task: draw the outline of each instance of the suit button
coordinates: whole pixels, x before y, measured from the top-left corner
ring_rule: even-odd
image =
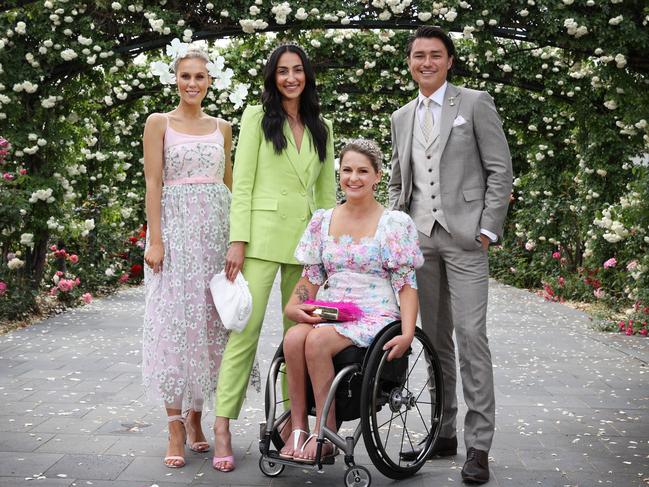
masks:
[[[432,199],[435,199],[437,197],[434,195],[433,194]]]
[[[282,219],[286,219],[287,218],[286,214],[282,214],[280,215]]]
[[[429,155],[428,154],[427,159],[431,159],[431,156]]]
[[[428,171],[430,174],[432,172],[432,168],[429,168]]]
[[[286,189],[285,189],[281,191],[282,196],[283,195],[287,195],[288,193]]]
[[[433,212],[437,212],[437,208],[433,208]]]
[[[434,184],[434,182],[430,182],[430,185],[433,186]]]

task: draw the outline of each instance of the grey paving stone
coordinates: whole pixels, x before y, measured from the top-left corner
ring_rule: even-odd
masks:
[[[0,452],[0,477],[27,477],[42,474],[61,459],[64,456],[60,454],[28,452],[3,452]]]
[[[116,441],[114,438],[96,435],[89,436],[85,435],[57,434],[39,446],[36,451],[40,452],[78,454],[98,454],[105,453]]]
[[[44,472],[47,477],[55,477],[59,475],[66,475],[71,478],[99,479],[100,480],[114,480],[131,463],[132,459],[127,457],[108,455],[83,455],[69,454],[63,456],[61,459]]]
[[[52,478],[34,479],[34,477],[26,476],[25,478],[9,477],[0,477],[0,487],[33,487],[37,486],[48,487],[76,487],[73,479],[59,478],[54,479]]]
[[[30,452],[35,450],[41,446],[55,435],[50,434],[44,434],[40,435],[34,433],[26,434],[22,432],[3,432],[0,436],[0,451],[5,452]]]
[[[7,406],[0,416],[0,453],[0,485],[26,485],[25,477],[39,472],[18,475],[1,470],[7,462],[23,465],[28,455],[33,456],[35,465],[61,460],[46,476],[51,485],[93,485],[117,487],[148,487],[155,482],[160,487],[185,485],[200,486],[330,486],[342,484],[343,464],[328,467],[322,474],[287,469],[277,480],[264,477],[259,470],[256,439],[263,406],[263,395],[250,390],[239,421],[232,422],[233,444],[238,469],[230,475],[212,470],[210,453],[200,455],[186,450],[187,467],[173,471],[161,465],[167,441],[165,412],[160,405],[145,402],[139,373],[142,288],[130,290],[0,337],[0,398]],[[492,351],[497,392],[497,429],[491,454],[492,481],[487,486],[547,486],[638,485],[649,476],[649,372],[647,364],[649,341],[625,341],[622,336],[598,333],[588,328],[588,318],[580,312],[542,300],[527,292],[491,283],[488,330]],[[419,475],[399,482],[398,486],[458,486],[465,454],[463,440],[456,458],[428,461]],[[271,298],[258,357],[263,375],[281,338],[279,296],[275,288]],[[374,486],[397,485],[373,467],[361,444],[356,451],[357,462],[371,469]],[[466,409],[458,381],[458,437],[462,439],[462,421]],[[205,412],[203,426],[211,444],[213,412]],[[108,472],[92,453],[102,453],[112,470]],[[61,467],[69,467],[66,479],[55,477]],[[64,454],[45,453],[51,448]]]

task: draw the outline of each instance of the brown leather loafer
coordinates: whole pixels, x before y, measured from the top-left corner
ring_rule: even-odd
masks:
[[[482,484],[488,482],[489,478],[488,452],[470,447],[467,451],[467,458],[462,469],[461,473],[463,481],[469,483]]]

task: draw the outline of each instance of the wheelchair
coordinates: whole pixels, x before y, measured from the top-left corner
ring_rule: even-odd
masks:
[[[258,465],[263,474],[270,477],[280,476],[286,466],[323,471],[323,465],[335,463],[335,457],[321,457],[322,446],[327,439],[342,452],[346,469],[344,479],[346,487],[369,487],[371,483],[370,470],[354,462],[354,449],[362,435],[368,456],[377,470],[390,479],[403,479],[413,475],[423,466],[438,436],[442,421],[443,387],[441,367],[437,355],[428,338],[418,327],[410,348],[400,359],[387,360],[388,351],[382,349],[389,340],[401,333],[400,321],[395,321],[381,330],[368,349],[353,346],[347,347],[333,358],[335,375],[321,414],[326,417],[335,400],[336,416],[339,428],[342,422],[360,419],[352,435],[343,437],[323,424],[317,438],[316,457],[314,463],[305,463],[279,457],[279,452],[284,445],[279,431],[290,415],[290,408],[278,413],[278,406],[284,405],[287,399],[279,400],[277,392],[278,377],[286,373],[282,346],[279,347],[271,363],[265,390],[265,405],[266,421],[261,423],[259,445],[261,455]],[[412,461],[403,461],[400,454],[419,445],[423,446],[421,453]],[[307,393],[309,415],[315,415],[315,404],[309,382]]]

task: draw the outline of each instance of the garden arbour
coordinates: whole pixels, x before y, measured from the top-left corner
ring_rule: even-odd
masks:
[[[304,46],[315,63],[324,111],[333,121],[338,148],[347,137],[374,137],[390,153],[389,113],[416,95],[403,54],[408,31],[423,23],[438,25],[457,34],[456,83],[489,91],[496,100],[512,151],[516,180],[504,246],[491,254],[492,272],[507,282],[526,287],[544,287],[549,298],[601,299],[616,307],[636,307],[630,332],[642,332],[643,308],[649,304],[649,174],[646,157],[649,147],[647,122],[649,58],[648,7],[641,2],[580,0],[499,2],[495,0],[434,2],[401,0],[271,2],[267,0],[240,2],[94,2],[49,0],[8,2],[0,10],[0,135],[12,145],[4,154],[0,187],[1,315],[14,317],[32,308],[37,293],[57,288],[56,277],[80,281],[71,291],[53,291],[66,300],[141,276],[143,193],[141,133],[148,112],[169,110],[175,103],[172,87],[164,86],[149,71],[149,64],[173,38],[196,41],[229,38],[229,43],[210,44],[235,72],[234,79],[249,85],[247,102],[258,101],[264,60],[279,40],[292,40]],[[236,136],[240,111],[224,92],[211,91],[205,110],[233,121]],[[61,248],[80,259],[75,263],[60,258]],[[611,258],[617,259],[614,267],[602,267]]]

